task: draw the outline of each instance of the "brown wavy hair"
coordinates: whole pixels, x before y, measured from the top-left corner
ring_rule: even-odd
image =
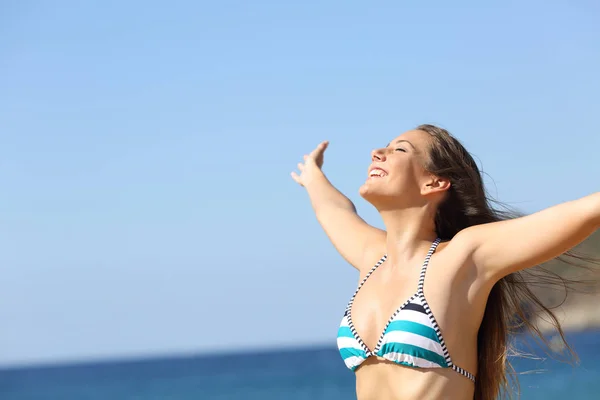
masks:
[[[482,322],[479,329],[477,347],[477,377],[474,400],[493,400],[499,397],[512,397],[511,380],[518,389],[518,382],[515,371],[510,362],[509,356],[518,354],[509,339],[514,333],[528,333],[548,346],[547,341],[539,328],[534,322],[534,317],[539,316],[551,324],[559,334],[565,349],[572,360],[576,360],[577,356],[566,340],[561,326],[550,306],[544,303],[532,289],[536,286],[548,286],[558,288],[564,291],[576,288],[578,284],[590,282],[570,280],[541,266],[512,273],[499,280],[493,287],[489,295]],[[435,219],[436,233],[443,240],[450,240],[460,231],[470,226],[516,218],[523,215],[490,198],[486,192],[482,176],[474,159],[461,143],[446,130],[426,123],[415,128],[429,134],[432,139],[426,169],[433,174],[450,180],[451,186],[444,201],[439,205]],[[570,251],[557,258],[562,262],[588,269],[590,264],[598,264],[598,260]]]

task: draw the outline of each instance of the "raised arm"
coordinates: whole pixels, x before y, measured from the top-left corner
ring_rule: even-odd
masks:
[[[582,242],[593,233],[600,228],[600,192],[575,200],[566,202],[520,218],[471,227],[458,234],[456,238],[471,249],[473,262],[478,271],[478,275],[487,280],[497,280],[513,272],[534,266],[550,260],[558,256]]]
[[[323,162],[323,154],[329,142],[323,142],[312,152],[304,157],[304,163],[298,163],[299,175],[292,171],[292,178],[298,183],[306,188],[317,219],[335,248],[347,262],[359,270],[368,267],[375,257],[380,257],[385,241],[385,232],[368,224],[357,214],[354,204],[331,184],[321,169]]]

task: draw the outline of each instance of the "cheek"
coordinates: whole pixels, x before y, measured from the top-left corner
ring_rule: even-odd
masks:
[[[392,180],[394,188],[395,188],[404,192],[413,188],[418,190],[420,183],[425,175],[416,170],[414,165],[411,163],[406,163],[402,167],[402,169],[397,169],[394,175]]]
[[[412,186],[414,186],[414,179],[411,175],[407,173],[409,171],[404,171],[403,173],[399,173],[395,174],[389,182],[390,184],[390,190],[397,192],[401,192],[399,193],[405,192]]]

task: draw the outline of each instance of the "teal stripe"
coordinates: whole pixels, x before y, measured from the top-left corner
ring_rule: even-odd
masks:
[[[347,337],[354,338],[354,336],[351,331],[349,327],[341,326],[343,327],[339,327],[337,335],[339,337]]]
[[[366,358],[366,353],[362,350],[354,348],[343,348],[339,349],[341,356],[344,360],[347,358],[355,356],[363,358],[363,359]]]
[[[390,323],[386,331],[386,332],[397,331],[404,331],[408,332],[428,338],[436,342],[436,343],[440,343],[437,335],[434,329],[425,325],[420,324],[415,322],[403,320],[395,321]]]
[[[444,357],[432,351],[416,346],[408,344],[391,342],[386,344],[382,346],[377,355],[382,356],[388,353],[401,353],[406,354],[424,359],[444,367],[448,366]]]

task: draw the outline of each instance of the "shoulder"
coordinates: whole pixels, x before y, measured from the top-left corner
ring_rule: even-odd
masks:
[[[445,244],[444,250],[447,254],[460,259],[465,259],[470,258],[477,244],[478,226],[473,226],[464,229],[459,232],[452,238],[448,241],[441,244]]]
[[[386,245],[387,233],[385,230],[374,228],[366,239],[364,246],[363,263],[357,267],[361,273],[368,271],[386,254]]]
[[[478,272],[474,258],[474,253],[477,247],[479,230],[474,227],[465,228],[448,241],[440,243],[438,252],[441,260],[444,264],[444,268],[449,269],[448,273],[453,277],[453,280],[457,279],[465,283],[465,279],[473,283],[483,277],[478,276]]]
[[[478,266],[474,255],[478,245],[479,225],[463,229],[451,239],[440,244],[439,261],[436,261],[436,266],[443,267],[444,271],[440,276],[443,276],[451,287],[455,294],[462,293],[467,304],[472,305],[477,304],[484,305],[489,293],[496,281],[486,274],[482,273],[482,270]]]

